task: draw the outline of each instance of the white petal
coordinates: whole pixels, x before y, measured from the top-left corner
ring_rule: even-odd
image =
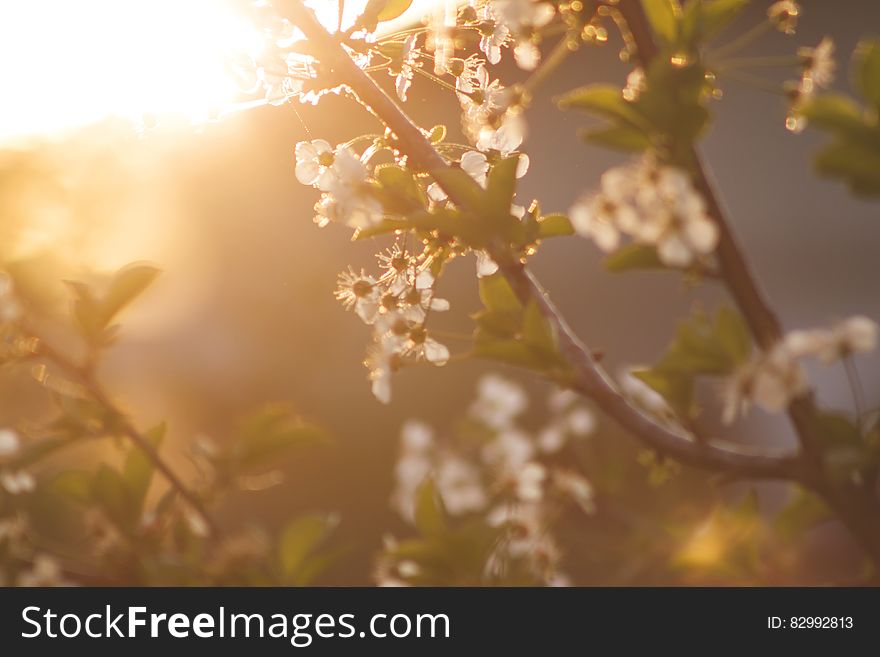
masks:
[[[517,65],[524,70],[530,71],[535,69],[540,61],[540,51],[533,43],[526,41],[517,44],[514,50],[514,54]]]
[[[433,274],[428,270],[421,270],[416,277],[415,284],[416,289],[421,290],[425,290],[430,289],[433,285],[435,280]]]
[[[447,347],[429,337],[425,341],[423,346],[424,350],[425,359],[430,362],[438,366],[446,365],[450,357],[450,353]]]
[[[527,172],[529,167],[530,161],[528,154],[521,153],[517,162],[516,175],[515,173],[517,179],[522,178]]]
[[[379,309],[379,304],[375,299],[367,298],[361,298],[356,302],[355,309],[356,314],[367,324],[372,324],[375,322]]]
[[[461,168],[473,178],[482,184],[485,182],[485,178],[489,168],[485,155],[476,151],[469,151],[461,156],[460,164]]]
[[[302,141],[304,142],[298,142],[295,147],[295,156],[297,161],[317,159],[318,155],[317,147],[311,142]]]
[[[614,250],[618,247],[620,239],[619,231],[610,223],[606,221],[594,221],[591,225],[589,235],[596,243],[599,248],[607,252]]]
[[[477,263],[477,273],[478,277],[486,277],[495,274],[499,268],[496,262],[484,251],[475,252]]]
[[[427,189],[427,194],[433,201],[437,202],[441,202],[447,199],[447,195],[440,186],[436,183],[431,183]]]
[[[377,400],[384,404],[389,404],[391,400],[391,383],[389,375],[383,375],[383,376],[373,379],[371,388],[373,394]]]
[[[688,239],[697,252],[703,254],[711,253],[717,245],[719,236],[717,226],[710,220],[706,218],[690,221],[686,224],[685,229]]]
[[[295,169],[295,174],[298,181],[305,185],[311,185],[315,183],[319,175],[320,168],[316,160],[311,159],[297,161]]]
[[[450,304],[448,300],[440,298],[432,298],[430,303],[430,307],[432,311],[439,312],[448,311],[450,307]]]
[[[693,259],[693,255],[689,247],[679,235],[674,233],[662,240],[657,246],[659,259],[666,265],[683,267],[689,265]]]

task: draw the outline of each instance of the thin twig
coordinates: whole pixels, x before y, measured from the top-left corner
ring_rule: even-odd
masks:
[[[121,410],[119,410],[90,371],[80,366],[30,330],[30,335],[37,338],[37,355],[53,363],[68,374],[76,378],[91,398],[114,418],[122,432],[136,447],[146,455],[156,469],[191,507],[206,525],[210,533],[215,536],[220,534],[217,524],[208,513],[200,500],[164,460],[157,450],[151,444],[134,426]]]

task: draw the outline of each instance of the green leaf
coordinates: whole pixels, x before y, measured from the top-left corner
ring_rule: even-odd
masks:
[[[104,326],[108,325],[118,313],[133,301],[149,287],[159,274],[161,270],[149,265],[131,265],[118,271],[112,280],[108,289],[101,302],[102,322]]]
[[[447,130],[446,126],[442,124],[438,124],[433,127],[430,131],[428,137],[429,141],[433,144],[437,144],[443,142],[445,139],[447,134]]]
[[[287,406],[282,404],[273,404],[266,407],[246,420],[233,447],[233,462],[239,473],[258,471],[268,469],[293,448],[325,442],[327,438],[325,432],[296,418]]]
[[[522,312],[518,310],[514,311],[488,310],[477,312],[473,317],[479,330],[494,337],[503,339],[514,338],[521,328],[522,320]]]
[[[679,322],[675,338],[669,346],[658,364],[651,371],[665,375],[701,375],[720,376],[729,374],[740,364],[747,359],[751,349],[751,342],[748,331],[743,322],[736,312],[723,307],[717,314],[713,323],[703,312],[698,312],[686,320]]]
[[[503,275],[499,274],[479,278],[479,292],[480,298],[487,309],[492,310],[512,312],[521,312],[523,307],[516,295]]]
[[[709,120],[709,113],[704,105],[706,88],[705,69],[696,63],[680,66],[673,65],[669,57],[657,57],[651,64],[646,73],[646,87],[633,104],[641,115],[645,117],[655,131],[664,134],[680,143],[688,144],[698,138],[704,132]]]
[[[681,39],[686,45],[693,48],[709,42],[736,19],[749,4],[749,0],[689,0],[684,10],[684,16],[682,20]]]
[[[412,0],[369,0],[357,21],[357,25],[371,32],[375,31],[378,22],[389,21],[403,14],[409,7],[412,3]]]
[[[720,343],[735,364],[742,364],[747,362],[751,354],[752,346],[751,336],[748,327],[740,314],[731,308],[724,306],[717,312],[715,323],[715,333]]]
[[[574,234],[574,229],[568,217],[562,214],[550,214],[541,216],[538,220],[538,238],[543,239],[555,237],[569,236]]]
[[[857,81],[864,96],[876,109],[880,109],[880,41],[872,40],[865,40],[860,43],[856,52],[856,58],[858,65]]]
[[[571,91],[557,100],[558,106],[563,109],[579,109],[630,127],[643,131],[650,128],[644,117],[637,111],[633,105],[625,100],[619,87],[607,84],[593,84]]]
[[[308,558],[326,539],[338,524],[338,518],[333,515],[311,515],[298,518],[287,524],[280,537],[278,547],[279,560],[282,572],[287,579],[294,579],[306,564]]]
[[[800,539],[804,532],[831,518],[832,514],[829,508],[819,497],[798,487],[793,498],[776,517],[774,521],[775,529],[784,537],[790,539]]]
[[[128,530],[133,526],[136,520],[136,506],[129,488],[123,476],[116,470],[105,464],[101,464],[92,479],[91,486],[91,496],[108,518],[121,529]]]
[[[488,210],[485,191],[464,170],[453,167],[449,167],[444,169],[434,170],[429,173],[446,192],[455,203],[472,212],[484,212]]]
[[[144,503],[153,477],[155,467],[152,461],[143,450],[133,444],[126,458],[123,468],[123,475],[131,493],[133,503],[138,512],[142,512]],[[146,433],[144,437],[150,446],[158,450],[166,432],[166,424],[162,423]]]
[[[641,0],[648,19],[655,34],[663,39],[668,43],[672,43],[675,39],[678,31],[677,24],[677,17],[681,12],[677,0]]]
[[[815,166],[822,175],[844,179],[853,193],[859,196],[872,197],[880,196],[880,149],[874,143],[846,140],[832,143],[820,151],[815,160]]]
[[[50,486],[53,490],[63,497],[72,499],[81,504],[89,504],[92,500],[92,475],[86,471],[76,470],[69,470],[57,474],[53,479]]]
[[[505,218],[510,215],[512,202],[515,194],[516,184],[516,173],[519,156],[514,154],[513,156],[501,159],[493,165],[488,175],[487,185],[486,189],[489,207],[494,215]]]
[[[625,152],[642,152],[650,148],[652,144],[650,137],[642,130],[628,125],[620,125],[618,126],[607,126],[581,131],[581,137],[587,142],[602,147]]]
[[[542,313],[538,304],[535,300],[531,300],[523,312],[522,337],[523,342],[530,348],[549,359],[561,360],[558,350],[558,343],[556,334],[552,327]]]
[[[102,320],[102,314],[99,302],[91,288],[84,283],[73,281],[66,282],[74,294],[73,307],[73,315],[81,333],[86,340],[91,343],[96,342],[105,326]]]
[[[20,468],[27,467],[42,460],[48,456],[63,448],[74,444],[73,440],[66,436],[58,437],[54,436],[34,441],[27,442],[20,453],[14,460],[15,467]]]
[[[704,315],[698,314],[688,320],[679,323],[675,340],[666,353],[659,367],[667,371],[682,371],[695,374],[724,375],[729,373],[733,368],[735,363],[718,339],[713,326]]]
[[[880,133],[866,125],[861,110],[858,105],[849,98],[841,94],[835,93],[826,93],[812,98],[799,105],[797,111],[813,126],[835,133],[860,139],[864,138],[880,140]]]
[[[352,237],[352,241],[357,241],[380,236],[392,233],[398,230],[405,230],[411,227],[411,224],[405,220],[395,219],[384,219],[380,222],[370,227],[356,230]]]
[[[608,271],[615,273],[637,270],[667,269],[659,257],[655,247],[647,245],[633,243],[622,247],[604,259],[603,264]]]
[[[71,281],[66,282],[74,294],[73,314],[83,336],[90,344],[106,343],[108,336],[106,329],[112,320],[153,282],[159,273],[159,269],[146,265],[132,265],[121,270],[114,276],[103,298],[99,298],[89,286],[81,282]]]
[[[556,359],[549,359],[517,339],[498,339],[493,336],[487,336],[483,334],[478,334],[474,347],[474,355],[481,358],[490,359],[510,365],[536,371],[546,371],[556,366]]]
[[[375,177],[381,188],[380,199],[386,211],[393,214],[405,215],[412,212],[424,209],[427,204],[427,198],[421,186],[417,181],[413,173],[401,166],[388,164],[377,167],[375,171]]]
[[[816,433],[822,441],[829,445],[846,446],[861,446],[861,435],[857,426],[843,414],[834,412],[817,412],[814,416],[814,424]]]
[[[413,0],[381,0],[383,5],[381,10],[378,13],[378,19],[380,22],[393,20],[403,14],[411,5]]]
[[[421,484],[416,493],[414,518],[416,526],[423,535],[430,536],[440,535],[447,531],[448,526],[447,515],[441,498],[432,480],[429,476]]]
[[[694,403],[694,380],[692,376],[685,373],[660,371],[648,369],[631,371],[631,374],[656,392],[668,403],[670,408],[682,417],[688,417],[693,413]]]

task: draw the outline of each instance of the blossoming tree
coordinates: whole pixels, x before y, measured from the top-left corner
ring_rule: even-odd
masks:
[[[858,392],[857,354],[875,349],[877,326],[861,315],[824,327],[787,332],[755,278],[697,144],[711,121],[709,106],[721,97],[716,73],[756,62],[735,56],[768,31],[793,36],[801,10],[794,0],[770,2],[762,21],[742,35],[717,43],[750,0],[502,0],[440,1],[418,26],[390,33],[380,27],[409,9],[410,0],[370,0],[353,23],[328,29],[302,0],[274,0],[253,10],[269,47],[261,60],[240,62],[242,76],[272,104],[319,103],[327,93],[342,94],[384,124],[381,134],[356,135],[340,145],[316,138],[293,145],[296,180],[317,190],[313,221],[319,226],[340,225],[380,245],[377,271],[348,269],[339,275],[335,297],[369,328],[366,374],[378,402],[390,403],[395,372],[420,362],[442,367],[454,359],[433,319],[456,303],[438,292],[450,261],[470,257],[483,309],[475,315],[470,355],[523,369],[554,384],[545,424],[533,432],[520,424],[526,393],[497,375],[487,377],[454,440],[440,440],[428,425],[414,421],[404,426],[392,505],[415,528],[413,537],[388,539],[378,562],[378,580],[384,584],[567,583],[558,548],[570,513],[590,516],[599,504],[591,479],[565,455],[595,429],[595,410],[614,421],[644,447],[658,470],[687,466],[718,474],[727,481],[782,480],[807,490],[810,513],[820,506],[846,526],[875,570],[880,563],[880,424]],[[141,433],[119,410],[95,378],[94,359],[115,339],[111,321],[156,273],[140,268],[122,271],[105,294],[74,284],[75,314],[88,355],[80,362],[55,349],[31,324],[10,277],[1,278],[0,305],[6,361],[45,363],[68,374],[91,421],[69,431],[124,436],[132,449],[123,469],[67,477],[65,491],[95,505],[110,553],[130,556],[117,536],[140,536],[147,517],[156,557],[140,561],[145,581],[168,581],[172,574],[160,568],[171,552],[193,571],[177,582],[225,582],[242,560],[254,568],[252,582],[306,582],[323,563],[317,549],[333,522],[328,517],[293,520],[275,561],[246,541],[226,541],[207,567],[195,566],[219,531],[210,510],[234,482],[251,475],[279,449],[314,440],[318,431],[273,409],[252,420],[232,449],[202,444],[199,455],[212,475],[193,490],[165,463],[159,451],[162,429]],[[614,380],[603,368],[600,357],[575,334],[529,267],[545,239],[585,239],[603,251],[610,271],[651,270],[674,272],[693,285],[720,284],[729,292],[730,304],[685,318],[658,362]],[[630,162],[603,173],[566,213],[544,213],[541,203],[518,194],[518,182],[528,171],[526,112],[536,89],[569,57],[581,56],[585,44],[607,42],[610,29],[621,32],[632,71],[624,82],[579,87],[557,99],[559,111],[584,111],[605,121],[585,134],[588,142],[629,154]],[[797,73],[785,89],[786,127],[795,133],[811,125],[832,137],[817,157],[819,173],[843,180],[858,196],[880,197],[880,43],[865,40],[853,56],[862,101],[826,91],[836,70],[829,38],[773,62]],[[695,386],[706,379],[722,382],[723,422],[733,425],[754,405],[788,416],[799,441],[797,449],[785,452],[753,440],[751,449],[702,432]],[[461,106],[461,143],[444,125],[418,126],[405,111],[416,75],[448,91]],[[15,431],[0,432],[0,483],[10,499],[35,487],[28,467],[59,444],[24,445]],[[818,399],[802,365],[808,359],[846,368],[857,394],[854,413],[833,412]],[[0,546],[21,557],[10,570],[25,583],[62,576],[53,563],[24,549],[20,528],[10,519],[4,523]],[[154,470],[170,482],[170,494],[145,516],[144,495]],[[524,81],[508,85],[494,75],[495,66],[509,57],[525,72]]]

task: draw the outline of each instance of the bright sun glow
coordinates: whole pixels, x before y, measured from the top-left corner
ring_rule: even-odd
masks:
[[[148,114],[176,114],[198,123],[233,102],[238,90],[225,64],[231,54],[243,52],[254,54],[261,44],[261,37],[242,12],[242,0],[53,0],[2,3],[0,10],[0,67],[5,93],[0,109],[0,140],[63,131],[114,116],[137,120]],[[312,3],[324,24],[336,25],[337,5],[335,0],[318,0]],[[346,17],[355,16],[357,2],[346,2]]]

